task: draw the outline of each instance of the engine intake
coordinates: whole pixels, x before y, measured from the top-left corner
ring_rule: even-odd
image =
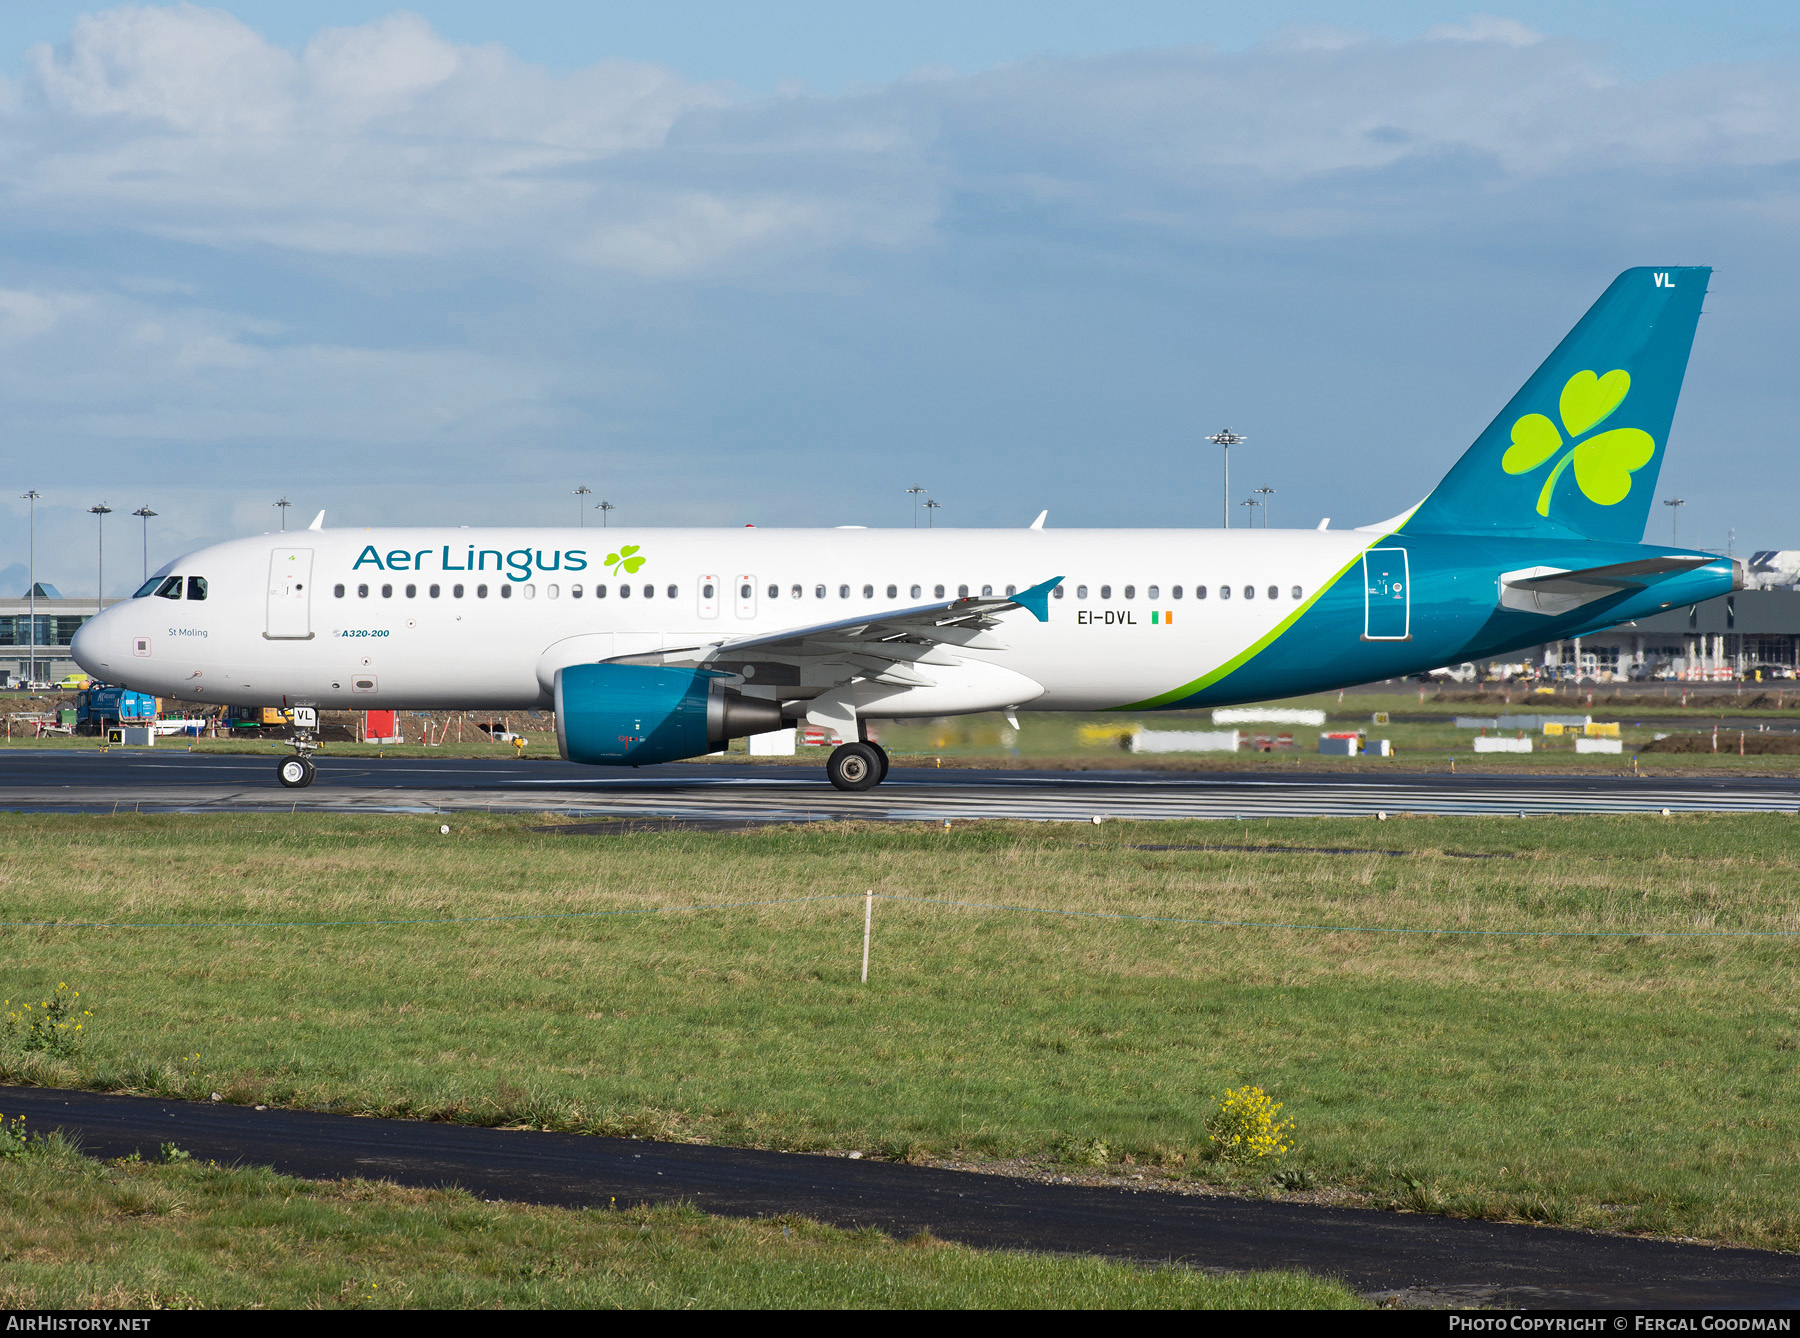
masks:
[[[729,694],[718,681],[729,676],[712,670],[602,663],[569,666],[556,671],[554,683],[555,716],[560,754],[569,761],[594,765],[646,765],[702,755],[721,747],[732,738],[782,728],[779,703]]]

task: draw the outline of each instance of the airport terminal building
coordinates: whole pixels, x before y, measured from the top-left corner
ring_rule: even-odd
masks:
[[[0,598],[0,684],[29,682],[35,658],[37,680],[52,683],[65,676],[79,671],[69,649],[77,630],[100,610],[101,604],[91,597],[63,597],[53,584],[37,583],[35,600],[31,590],[16,598]],[[118,600],[109,597],[104,603],[109,607]]]
[[[1631,679],[1675,677],[1682,680],[1711,681],[1761,676],[1765,679],[1795,673],[1800,632],[1800,590],[1786,589],[1747,589],[1693,606],[1679,606],[1663,613],[1580,639],[1545,644],[1533,658],[1553,674],[1569,666],[1581,677]]]

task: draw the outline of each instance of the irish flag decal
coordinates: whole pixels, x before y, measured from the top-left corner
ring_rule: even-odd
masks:
[[[1151,621],[1152,625],[1172,623],[1173,617],[1172,611],[1157,611],[1153,610],[1151,613]]]

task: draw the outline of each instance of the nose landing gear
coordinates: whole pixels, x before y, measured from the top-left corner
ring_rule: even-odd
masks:
[[[878,745],[867,741],[839,745],[828,757],[826,768],[828,778],[836,788],[846,791],[864,791],[872,788],[885,779],[889,768],[889,755]]]
[[[319,747],[314,734],[317,728],[317,710],[311,707],[295,707],[292,712],[294,729],[292,737],[287,741],[295,750],[295,756],[284,758],[278,765],[277,774],[280,784],[287,788],[303,788],[313,783],[317,769],[307,753]]]

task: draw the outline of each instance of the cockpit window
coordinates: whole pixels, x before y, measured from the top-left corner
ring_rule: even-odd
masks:
[[[160,577],[148,580],[134,593],[133,598],[142,598],[153,594],[164,578]]]
[[[207,597],[208,583],[206,578],[193,576],[187,578],[187,600],[204,601]]]
[[[159,597],[178,601],[181,597],[183,578],[177,575],[165,578],[155,593]]]

